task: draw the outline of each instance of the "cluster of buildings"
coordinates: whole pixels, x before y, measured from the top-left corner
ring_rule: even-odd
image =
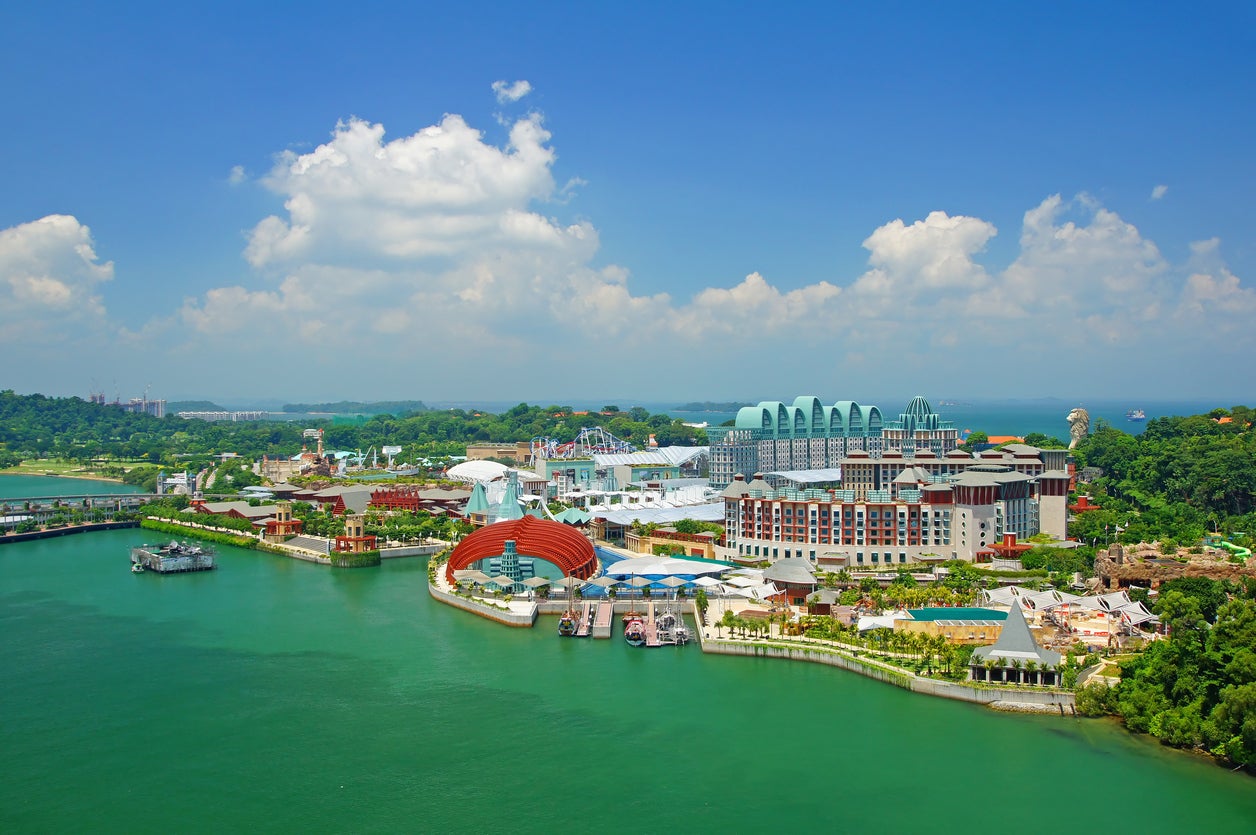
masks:
[[[268,420],[270,412],[257,410],[221,411],[193,411],[177,411],[177,416],[184,419],[193,419],[213,422],[218,421],[238,422],[245,421],[255,421]]]
[[[959,445],[958,431],[951,422],[942,420],[923,397],[915,396],[897,420],[885,421],[879,408],[842,400],[829,407],[813,396],[799,396],[789,406],[779,401],[766,401],[740,409],[732,427],[708,427],[711,462],[710,475],[712,487],[721,488],[731,483],[737,474],[748,477],[761,471],[837,468],[845,458],[858,454],[876,459],[889,450],[910,457],[919,452],[930,451],[936,456],[945,456]]]
[[[528,515],[544,517],[553,498],[574,506],[570,523],[589,526],[591,534],[645,552],[662,550],[751,564],[799,557],[816,568],[876,570],[959,560],[982,561],[1017,557],[1030,537],[1043,533],[1060,542],[1066,540],[1071,476],[1067,450],[1043,450],[1017,442],[974,454],[958,447],[959,432],[918,395],[893,421],[884,419],[879,408],[842,400],[830,405],[806,395],[788,404],[769,400],[740,410],[732,426],[709,428],[710,446],[650,448],[642,451],[547,448],[539,455],[537,443],[473,445],[467,461],[449,469],[448,477],[468,483],[467,490],[445,491],[402,485],[382,489],[359,485],[308,491],[283,483],[293,473],[330,474],[336,464],[323,449],[319,430],[307,432],[314,444],[292,458],[265,458],[260,465],[262,477],[280,483],[266,492],[274,497],[321,504],[338,513],[362,513],[368,508],[454,513],[478,526]],[[724,536],[676,532],[672,525],[684,519],[722,524]],[[521,459],[526,453],[530,469],[519,469],[485,458]]]
[[[723,483],[725,546],[730,559],[754,561],[799,557],[823,568],[876,568],[959,559],[971,561],[1016,555],[1024,547],[1017,542],[1042,532],[1059,541],[1066,539],[1070,476],[1067,450],[1044,450],[1018,443],[974,455],[958,448],[958,430],[935,413],[923,397],[915,397],[896,421],[883,422],[879,409],[845,401],[825,407],[815,397],[800,397],[790,406],[774,402],[741,409],[734,425],[711,439],[711,484]],[[747,465],[766,463],[788,466],[745,473]]]
[[[116,398],[111,402],[107,402],[103,392],[91,392],[89,396],[89,402],[103,406],[107,405],[122,409],[124,411],[140,414],[146,414],[159,418],[164,417],[166,412],[166,399],[149,400],[146,393],[143,397],[129,399],[125,404]]]

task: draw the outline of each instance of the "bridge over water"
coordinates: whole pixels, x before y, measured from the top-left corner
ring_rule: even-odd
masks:
[[[15,527],[26,521],[32,521],[42,524],[59,514],[70,514],[81,513],[90,521],[111,521],[116,513],[136,510],[155,496],[151,494],[137,493],[118,493],[114,494],[71,494],[50,496],[11,497],[0,500],[0,523],[6,529]]]

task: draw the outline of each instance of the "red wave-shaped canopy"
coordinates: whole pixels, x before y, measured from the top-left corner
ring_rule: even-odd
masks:
[[[455,583],[454,572],[465,569],[479,560],[501,555],[505,549],[505,542],[513,539],[518,555],[546,560],[560,568],[564,574],[584,579],[592,577],[596,570],[596,558],[592,544],[584,535],[564,524],[525,515],[522,519],[488,525],[466,536],[455,548],[447,564],[446,575],[449,582]]]

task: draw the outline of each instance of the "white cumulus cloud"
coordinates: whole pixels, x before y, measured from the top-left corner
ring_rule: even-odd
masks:
[[[508,103],[517,102],[532,91],[532,85],[526,80],[520,80],[510,83],[503,80],[497,80],[491,85],[499,103]]]
[[[95,251],[89,228],[70,215],[51,215],[0,231],[0,341],[8,342],[60,335],[65,339],[76,334],[74,329],[97,324],[103,320],[105,310],[98,288],[114,276],[113,262],[101,263]]]
[[[328,141],[306,153],[284,153],[262,182],[283,200],[284,211],[261,219],[249,233],[245,255],[256,274],[188,299],[166,332],[189,337],[167,355],[179,361],[207,348],[225,360],[263,355],[298,365],[316,352],[327,374],[389,382],[388,394],[437,390],[452,396],[526,397],[543,380],[572,380],[571,391],[608,368],[616,384],[649,392],[660,375],[700,378],[718,364],[786,390],[815,387],[829,373],[882,392],[903,381],[929,383],[940,368],[972,380],[971,390],[1004,391],[1004,383],[1032,378],[1035,392],[1076,392],[1078,366],[1069,360],[1086,346],[1112,374],[1151,385],[1179,355],[1252,344],[1253,291],[1224,265],[1218,240],[1196,242],[1187,264],[1172,264],[1138,228],[1088,195],[1049,196],[1024,212],[1010,264],[989,265],[986,251],[999,232],[988,219],[939,210],[883,223],[866,236],[867,268],[857,275],[831,275],[793,286],[765,270],[668,293],[637,295],[628,266],[597,263],[599,232],[588,220],[559,220],[550,213],[565,208],[578,175],[555,186],[556,152],[539,113],[508,123],[508,138],[498,146],[456,114],[407,136],[388,138],[382,125],[355,118],[337,125]],[[1191,333],[1190,346],[1164,337],[1168,332]]]
[[[1159,184],[1154,187],[1149,198],[1155,200],[1160,200],[1167,194],[1168,186],[1163,184]]]
[[[245,257],[256,267],[306,262],[358,263],[383,259],[402,261],[427,258],[456,258],[467,251],[499,246],[562,247],[587,236],[587,230],[565,228],[529,209],[531,202],[547,200],[556,190],[550,168],[555,158],[539,115],[519,120],[510,129],[509,145],[501,149],[488,143],[458,115],[448,115],[441,122],[411,135],[385,142],[383,126],[356,119],[338,125],[330,141],[305,154],[286,153],[265,180],[267,187],[285,197],[286,218],[271,216],[261,221],[251,233]]]

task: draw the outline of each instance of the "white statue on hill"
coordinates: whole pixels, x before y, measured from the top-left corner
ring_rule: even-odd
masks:
[[[1070,436],[1071,440],[1068,449],[1073,449],[1089,434],[1090,418],[1088,411],[1080,407],[1072,409],[1067,416],[1067,420],[1070,426]]]

